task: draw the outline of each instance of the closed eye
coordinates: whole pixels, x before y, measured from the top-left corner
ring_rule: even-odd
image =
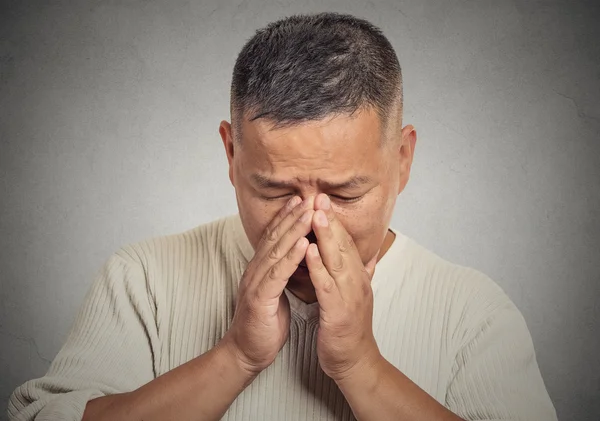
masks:
[[[282,199],[291,198],[292,194],[293,193],[288,193],[288,194],[272,197],[268,197],[264,196],[263,198],[266,200],[271,201],[278,200]]]
[[[359,196],[355,197],[347,197],[336,195],[328,195],[335,200],[338,200],[347,203],[351,203],[356,202],[358,201],[364,197],[364,195]]]
[[[336,195],[334,195],[330,194],[329,196],[334,200],[340,201],[346,203],[351,203],[356,202],[363,198],[365,196],[363,195],[355,197],[347,197]],[[264,197],[265,200],[272,201],[284,199],[291,198],[292,194],[293,193],[289,193],[287,194],[271,197]]]

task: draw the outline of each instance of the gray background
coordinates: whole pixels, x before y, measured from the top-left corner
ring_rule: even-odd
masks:
[[[229,79],[237,53],[254,30],[277,18],[297,12],[340,11],[363,16],[382,28],[395,46],[403,68],[405,87],[405,123],[415,124],[419,135],[411,182],[400,197],[392,224],[448,260],[480,269],[501,285],[522,311],[532,333],[542,374],[561,420],[600,420],[600,312],[599,299],[600,119],[600,2],[548,1],[309,1],[163,1],[23,1],[2,2],[0,13],[0,134],[1,142],[0,301],[0,401],[3,408],[12,390],[27,379],[42,376],[59,350],[96,270],[111,253],[125,243],[182,231],[237,210],[227,175],[226,160],[218,133],[219,120],[228,118]]]

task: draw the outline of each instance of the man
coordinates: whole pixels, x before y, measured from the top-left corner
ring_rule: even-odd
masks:
[[[402,86],[400,66],[391,44],[375,26],[349,15],[327,14],[293,16],[268,25],[247,42],[235,63],[231,93],[231,125],[224,121],[219,128],[229,163],[229,176],[236,192],[239,213],[180,233],[124,246],[110,256],[93,283],[66,342],[44,377],[26,382],[12,394],[8,412],[12,419],[39,420],[466,420],[556,420],[556,416],[539,371],[531,338],[520,312],[498,286],[481,272],[445,261],[389,226],[397,196],[408,182],[417,136],[412,125],[402,126]]]

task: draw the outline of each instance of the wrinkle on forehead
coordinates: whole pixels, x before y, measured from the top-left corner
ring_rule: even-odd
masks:
[[[283,140],[294,140],[294,136],[322,141],[332,139],[344,143],[350,142],[354,136],[359,136],[363,143],[370,143],[369,140],[380,140],[382,132],[381,122],[375,110],[368,108],[350,115],[341,114],[327,117],[322,120],[300,122],[291,126],[274,129],[273,123],[268,120],[260,119],[251,122],[245,121],[243,125],[244,130],[249,138],[266,146],[275,143],[279,143]],[[379,142],[373,142],[374,146]]]
[[[339,182],[344,181],[341,177],[349,178],[356,175],[365,175],[379,171],[382,167],[385,152],[381,147],[380,119],[375,111],[366,110],[351,116],[341,115],[318,121],[303,122],[296,125],[272,130],[272,124],[267,121],[256,120],[245,124],[244,146],[242,150],[244,171],[256,172],[290,181],[295,178],[299,182],[313,185],[320,179],[331,182]]]
[[[289,188],[293,187],[297,184],[317,184],[328,189],[334,190],[339,189],[355,189],[372,183],[373,179],[370,177],[362,175],[352,175],[344,177],[337,174],[334,181],[323,179],[319,177],[305,177],[297,176],[290,179],[278,179],[269,177],[259,173],[253,173],[250,177],[257,186],[261,188],[270,188],[274,189],[279,188]]]

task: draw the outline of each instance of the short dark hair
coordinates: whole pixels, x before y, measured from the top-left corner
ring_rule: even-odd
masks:
[[[351,114],[362,108],[374,107],[385,128],[397,101],[398,113],[402,112],[402,82],[401,67],[392,45],[379,28],[365,20],[351,15],[331,12],[295,15],[271,23],[259,30],[246,42],[238,56],[234,67],[231,88],[231,115],[234,133],[239,133],[242,118],[247,117],[250,121],[260,118],[267,118],[277,128],[294,125],[304,121],[317,120],[336,114]]]

